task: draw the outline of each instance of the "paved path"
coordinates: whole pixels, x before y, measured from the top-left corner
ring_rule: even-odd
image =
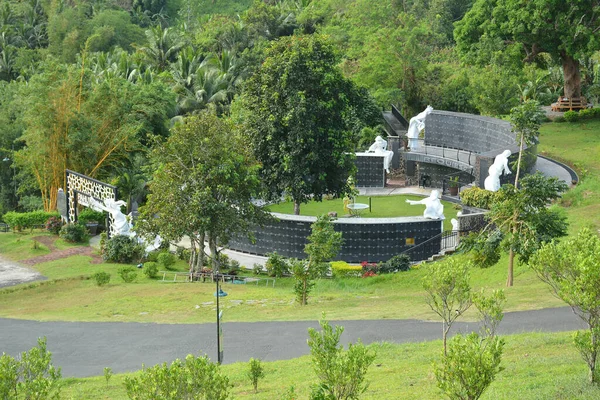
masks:
[[[62,367],[64,377],[81,377],[102,375],[104,367],[111,367],[115,373],[139,370],[144,363],[148,366],[184,357],[189,353],[208,354],[211,358],[216,359],[216,324],[175,324],[64,322],[43,322],[9,319],[0,319],[0,352],[5,352],[13,356],[34,346],[38,337],[46,335],[55,365]],[[225,363],[246,362],[252,357],[268,361],[295,358],[310,352],[306,343],[308,327],[318,327],[317,322],[307,321],[240,323],[226,322],[226,314],[223,326]],[[345,343],[361,338],[364,343],[383,341],[398,343],[436,340],[441,338],[441,323],[412,320],[369,320],[363,321],[340,321],[336,323],[346,328],[341,340]],[[585,327],[568,307],[533,311],[507,313],[499,328],[501,334],[528,332],[554,332],[580,329]],[[466,332],[477,329],[477,323],[455,323],[454,332]]]
[[[30,268],[28,268],[16,262],[3,258],[0,254],[0,288],[40,280],[45,280],[46,278],[36,271]]]

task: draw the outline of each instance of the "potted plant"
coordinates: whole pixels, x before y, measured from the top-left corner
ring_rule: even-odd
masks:
[[[459,176],[457,175],[458,176],[453,176],[449,178],[449,191],[450,195],[455,196],[459,195],[458,194],[459,186]]]

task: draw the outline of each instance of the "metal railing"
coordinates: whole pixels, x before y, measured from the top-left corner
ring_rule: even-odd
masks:
[[[426,145],[424,139],[418,139],[419,145],[416,151],[411,149],[411,152],[432,156],[440,157],[446,159],[457,161],[461,163],[469,165],[472,173],[474,167],[477,159],[477,153],[452,147],[427,144]]]
[[[439,234],[428,239],[400,253],[408,255],[413,260],[412,254],[417,251],[421,250],[427,246],[437,242],[441,243],[440,244],[440,252],[455,249],[458,244],[460,231],[444,231]]]

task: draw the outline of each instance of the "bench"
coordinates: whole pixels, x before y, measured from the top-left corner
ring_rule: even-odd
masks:
[[[578,110],[585,109],[591,107],[587,103],[585,97],[577,98],[573,98],[559,97],[557,102],[551,104],[551,110],[557,112],[561,112],[567,110]]]

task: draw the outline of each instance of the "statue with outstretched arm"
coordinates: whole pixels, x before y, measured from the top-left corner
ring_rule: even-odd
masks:
[[[421,200],[406,200],[406,203],[413,205],[421,204],[426,206],[423,216],[424,218],[435,219],[445,219],[443,212],[443,206],[440,201],[439,197],[439,193],[437,190],[433,190],[430,195],[430,196]]]

